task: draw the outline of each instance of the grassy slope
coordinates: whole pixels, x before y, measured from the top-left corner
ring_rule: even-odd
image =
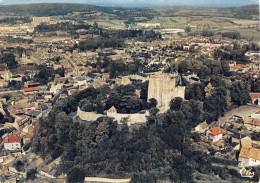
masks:
[[[251,6],[246,6],[235,8],[220,8],[200,7],[159,7],[151,8],[158,12],[163,16],[190,16],[206,16],[223,17],[251,19],[259,15],[259,10],[258,5],[249,5]]]

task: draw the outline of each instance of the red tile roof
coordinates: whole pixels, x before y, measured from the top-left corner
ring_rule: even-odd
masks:
[[[34,111],[32,110],[27,110],[27,112],[25,113],[29,114]]]
[[[234,66],[230,66],[231,69],[236,70],[240,69],[241,68],[246,68],[246,65],[240,64],[238,64]]]
[[[256,99],[260,97],[260,93],[250,93],[251,100],[252,99]]]
[[[241,68],[246,68],[246,65],[242,64],[239,64],[235,65]]]
[[[7,64],[0,64],[0,71],[7,71],[8,69]]]
[[[20,143],[21,141],[21,137],[19,137],[15,135],[11,135],[7,140],[5,143]]]
[[[71,95],[77,93],[79,91],[77,90],[70,90],[69,92]]]
[[[214,136],[216,135],[223,134],[223,130],[219,127],[214,127],[216,128],[213,128],[209,131],[211,131],[210,134]]]
[[[26,88],[25,87],[24,92],[27,92],[38,91],[38,88],[36,87],[32,87],[34,88]]]
[[[77,43],[71,42],[67,42],[69,43],[63,43],[63,45],[71,45],[73,46]]]
[[[26,136],[26,138],[33,138],[34,137],[34,133],[28,133]]]

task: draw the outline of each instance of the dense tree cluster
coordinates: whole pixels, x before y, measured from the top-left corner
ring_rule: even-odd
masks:
[[[88,29],[93,26],[86,24],[76,24],[76,25],[69,22],[64,22],[66,23],[49,24],[43,23],[39,25],[36,26],[34,30],[36,32],[41,32],[58,31],[71,31],[80,29],[84,29],[88,30]]]
[[[10,69],[14,69],[18,67],[18,62],[17,62],[13,53],[5,53],[1,55],[0,56],[0,64],[4,64],[3,63],[7,64],[7,67]]]
[[[83,51],[86,50],[95,50],[99,48],[103,49],[104,48],[119,48],[124,46],[124,44],[123,40],[121,40],[114,38],[107,38],[101,37],[103,38],[98,37],[100,38],[95,38],[84,41],[81,41],[79,44],[79,49]]]
[[[33,20],[29,17],[27,16],[25,17],[6,17],[0,20],[0,24],[12,24],[10,25],[14,24],[18,24],[29,23]]]
[[[194,100],[203,102],[202,107],[203,112],[204,110],[204,116],[208,123],[216,120],[226,112],[226,111],[238,106],[247,104],[251,100],[247,88],[247,82],[243,81],[234,81],[230,83],[226,83],[222,78],[222,76],[231,76],[232,74],[229,69],[228,61],[222,59],[218,61],[210,60],[203,58],[199,58],[200,61],[193,62],[189,61],[182,61],[178,63],[172,64],[165,72],[177,71],[184,75],[188,75],[194,72],[200,78],[200,82],[191,84],[184,80],[185,85],[186,83],[185,99],[190,100]],[[216,58],[223,58],[223,52],[216,50],[215,51]],[[252,85],[254,89],[258,87],[258,83],[254,81]]]
[[[113,106],[116,108],[119,113],[135,113],[140,111],[146,109],[150,108],[151,104],[148,102],[146,102],[148,86],[147,82],[143,83],[139,81],[137,81],[133,83],[135,84],[131,84],[124,86],[120,86],[113,88],[115,89],[111,89],[107,86],[103,87],[97,90],[98,89],[91,89],[94,90],[93,95],[90,95],[79,102],[79,107],[84,111],[91,112],[95,111],[99,113],[103,113],[106,109],[107,110]],[[141,90],[141,94],[139,98],[135,93],[136,88],[137,89]]]
[[[227,37],[233,39],[239,39],[240,37],[240,33],[238,32],[223,32],[221,33],[222,37]]]
[[[39,73],[35,75],[33,79],[35,82],[39,82],[43,85],[46,85],[47,84],[54,79],[56,74],[57,74],[62,77],[64,77],[64,73],[65,71],[63,67],[61,68],[59,68],[55,70],[54,71],[53,67],[48,67],[47,65],[43,64],[41,65],[37,65],[37,69],[39,69]]]
[[[218,76],[212,76],[210,81],[205,81],[201,83],[187,84],[186,89],[185,98],[190,100],[191,99],[201,101],[203,102],[203,107],[207,121],[210,122],[216,120],[226,112],[226,111],[238,106],[247,104],[251,100],[247,89],[244,83],[239,81],[228,84]]]

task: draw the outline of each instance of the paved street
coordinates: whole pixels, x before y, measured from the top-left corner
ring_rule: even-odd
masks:
[[[258,111],[260,111],[260,106],[252,105],[244,105],[242,106],[241,106],[237,108],[233,109],[229,111],[223,116],[219,118],[219,124],[218,122],[214,122],[209,125],[212,127],[219,126],[223,125],[226,121],[234,115],[241,116],[243,118],[250,115],[250,114],[254,113]]]
[[[226,121],[231,117],[234,115],[237,115],[242,117],[243,118],[250,115],[251,114],[255,112],[260,111],[260,106],[250,105],[243,105],[245,106],[241,106],[237,108],[233,109],[225,114],[222,118],[221,116],[219,122],[222,123]]]

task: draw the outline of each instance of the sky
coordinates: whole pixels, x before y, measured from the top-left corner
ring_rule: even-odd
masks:
[[[235,7],[253,4],[259,4],[259,0],[0,0],[0,5],[20,4],[41,3],[70,3],[87,4],[105,6],[114,6],[133,7],[137,7],[158,6],[199,6],[220,7]]]

